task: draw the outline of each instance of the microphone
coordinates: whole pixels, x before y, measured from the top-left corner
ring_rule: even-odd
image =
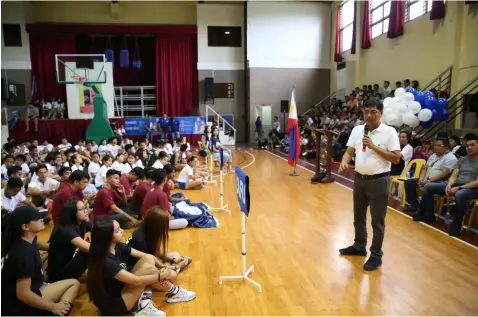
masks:
[[[367,136],[369,133],[369,126],[366,124],[364,127],[364,136]],[[366,150],[366,146],[367,145],[363,144],[362,152],[365,152]]]

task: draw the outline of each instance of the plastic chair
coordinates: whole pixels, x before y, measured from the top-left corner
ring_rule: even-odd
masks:
[[[401,191],[401,206],[404,207],[405,205],[406,200],[406,196],[404,188],[404,183],[407,179],[418,178],[423,168],[426,164],[426,161],[422,159],[415,159],[411,161],[410,161],[405,171],[399,176],[392,176],[391,178],[390,189],[390,194],[391,196],[393,185],[395,184],[398,186]],[[415,164],[415,169],[413,174],[410,178],[407,176],[410,170]]]
[[[450,203],[455,200],[455,196],[447,196],[443,195],[445,196],[440,196],[436,199],[439,199],[439,204],[437,210],[437,221],[440,217],[444,206],[446,204],[448,215],[450,212]],[[472,222],[475,216],[478,209],[478,199],[471,199],[466,202],[474,204],[473,205],[472,209],[471,207],[471,212],[468,223],[467,228],[467,230],[470,230]],[[464,223],[466,214],[463,218],[462,228]]]

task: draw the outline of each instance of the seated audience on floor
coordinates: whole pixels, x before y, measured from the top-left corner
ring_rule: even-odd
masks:
[[[144,171],[141,167],[136,167],[126,174],[122,174],[120,178],[120,183],[123,187],[125,191],[126,196],[128,200],[131,200],[133,193],[133,188],[137,183],[143,179],[144,179]]]
[[[283,138],[280,142],[281,147],[284,152],[287,153],[289,152],[289,134],[287,133],[285,133]]]
[[[141,207],[143,203],[145,197],[148,191],[152,189],[153,185],[152,174],[155,169],[151,167],[148,167],[144,169],[144,179],[140,180],[135,189],[133,193],[132,200],[132,206],[135,213],[140,213]]]
[[[467,210],[468,205],[467,201],[478,197],[478,135],[471,133],[465,136],[466,151],[468,155],[459,159],[457,166],[453,171],[447,183],[430,183],[425,185],[421,203],[417,212],[413,219],[415,221],[422,221],[426,222],[435,221],[434,208],[434,195],[446,195],[450,197],[454,197],[455,201],[453,220],[449,234],[456,237],[461,234],[462,224],[464,216]]]
[[[196,167],[194,171],[197,177],[207,180],[209,176],[208,160],[208,156],[206,151],[201,149],[198,153],[197,157],[199,161],[199,163],[197,167]],[[165,166],[168,165],[167,163]],[[173,180],[174,182],[174,177]]]
[[[269,146],[272,148],[279,148],[280,146],[280,140],[276,132],[272,132],[272,134],[269,140]]]
[[[164,281],[174,279],[177,275],[176,271],[166,268],[160,268],[161,264],[157,258],[134,249],[123,243],[123,231],[117,221],[113,220],[96,223],[92,230],[88,262],[88,272],[87,287],[89,295],[94,304],[100,311],[102,315],[117,316],[136,314],[141,315],[165,316],[165,313],[156,308],[151,300],[152,294],[150,289],[161,291],[164,289]],[[126,263],[130,262],[132,257],[139,260],[132,268],[128,268]],[[113,249],[114,253],[109,251]]]
[[[83,171],[78,170],[73,172],[69,178],[69,184],[65,185],[54,195],[51,210],[52,215],[54,223],[56,223],[60,217],[62,209],[67,202],[72,199],[78,199],[82,200],[85,199],[83,192],[89,182],[88,175]]]
[[[5,188],[1,189],[1,211],[2,217],[9,213],[13,212],[17,207],[28,205],[29,206],[34,207],[32,203],[26,198],[24,194],[21,193],[22,188],[24,185],[23,181],[19,178],[15,177],[10,177]]]
[[[33,181],[28,184],[28,188],[27,195],[31,197],[33,204],[38,207],[47,207],[50,202],[51,202],[54,195],[57,191],[59,187],[59,182],[52,178],[48,177],[48,171],[46,165],[38,165],[35,171],[38,177]]]
[[[168,232],[170,224],[170,213],[158,206],[154,206],[149,209],[145,218],[141,226],[132,233],[126,242],[130,247],[147,254],[153,255],[161,264],[160,268],[169,268],[179,273],[188,267],[192,260],[191,258],[182,256],[177,252],[167,252],[169,236]],[[192,300],[196,297],[196,293],[188,291],[181,287],[176,286],[171,282],[175,279],[165,280],[161,291],[166,292],[166,303],[184,302]],[[132,267],[139,261],[136,259],[131,259],[132,261],[127,266]]]
[[[220,148],[224,149],[223,150],[223,160],[225,167],[225,172],[233,173],[234,171],[232,168],[232,157],[230,153],[222,147],[222,146],[219,139],[219,130],[218,128],[214,128],[212,134],[211,141],[210,139],[211,144],[212,152],[211,150],[212,156],[213,158],[218,159],[220,158]]]
[[[164,171],[166,172],[167,176],[167,180],[164,186],[163,187],[163,192],[167,195],[169,202],[173,204],[174,203],[186,200],[188,199],[184,196],[180,198],[173,197],[173,194],[171,193],[171,189],[173,189],[175,184],[175,176],[176,172],[174,168],[175,167],[170,164],[169,164],[164,167]]]
[[[69,279],[47,284],[44,281],[42,262],[39,249],[44,249],[44,244],[37,243],[37,234],[45,228],[42,214],[32,207],[26,206],[15,209],[10,218],[5,237],[6,241],[2,253],[2,315],[7,316],[17,315],[22,316],[45,315],[49,312],[54,315],[67,315],[72,311],[74,301],[79,291],[80,283],[74,279]]]
[[[265,135],[264,131],[260,131],[258,136],[257,138],[258,148],[261,149],[267,149],[268,143],[269,143],[268,139]]]
[[[18,166],[12,166],[8,168],[7,173],[7,177],[2,177],[1,184],[1,188],[5,188],[9,179],[13,177],[16,177],[22,179],[24,185],[28,185],[29,181],[29,178],[24,178],[22,174],[22,168]],[[22,192],[24,195],[24,187],[22,187]]]
[[[412,212],[417,212],[419,205],[417,191],[418,188],[422,188],[429,183],[445,183],[448,179],[452,172],[456,167],[458,161],[454,154],[449,149],[449,142],[447,138],[435,139],[433,146],[434,150],[434,154],[431,155],[421,173],[421,177],[417,178],[407,179],[404,184],[405,188],[407,206],[404,210]]]
[[[116,220],[121,226],[121,228],[128,229],[139,223],[132,215],[128,214],[132,212],[131,208],[127,208],[128,203],[125,189],[120,182],[121,172],[111,169],[106,172],[106,180],[101,188],[96,195],[93,205],[93,214],[95,223],[106,220]],[[124,205],[124,210],[119,207]]]
[[[198,166],[199,162],[198,160],[194,155],[188,159],[186,164],[181,171],[178,177],[178,184],[179,188],[184,190],[195,189],[201,189],[203,185],[203,179],[195,176],[194,169]]]
[[[90,243],[84,240],[85,234],[91,231],[92,225],[89,220],[89,210],[83,201],[78,199],[73,199],[66,202],[61,212],[61,216],[55,225],[51,234],[49,242],[48,259],[48,271],[49,283],[72,278],[79,279],[87,268],[87,255],[89,251]]]
[[[106,175],[109,170],[110,170],[113,163],[113,161],[112,157],[107,154],[103,156],[102,161],[102,165],[96,175],[94,183],[99,191],[102,187],[106,179]]]

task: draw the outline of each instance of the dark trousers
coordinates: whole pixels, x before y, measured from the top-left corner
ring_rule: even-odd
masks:
[[[260,150],[262,148],[260,147],[267,146],[268,146],[268,143],[267,138],[266,140],[262,142],[260,141],[258,141],[258,146]]]
[[[414,178],[412,179],[407,179],[404,183],[406,197],[406,201],[410,206],[416,210],[419,206],[417,191],[419,180],[418,178]]]
[[[365,249],[367,242],[367,232],[366,225],[367,209],[370,205],[370,210],[372,219],[373,237],[372,243],[370,250],[373,256],[381,257],[383,255],[382,246],[384,238],[385,226],[385,220],[387,209],[390,178],[386,176],[377,179],[369,180],[362,179],[356,175],[354,182],[353,196],[354,202],[354,216],[355,238],[354,246],[359,249]]]

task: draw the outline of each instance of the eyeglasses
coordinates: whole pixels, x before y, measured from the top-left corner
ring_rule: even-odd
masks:
[[[363,110],[364,117],[365,116],[375,116],[380,112],[376,110],[370,110],[372,111],[367,110]]]

